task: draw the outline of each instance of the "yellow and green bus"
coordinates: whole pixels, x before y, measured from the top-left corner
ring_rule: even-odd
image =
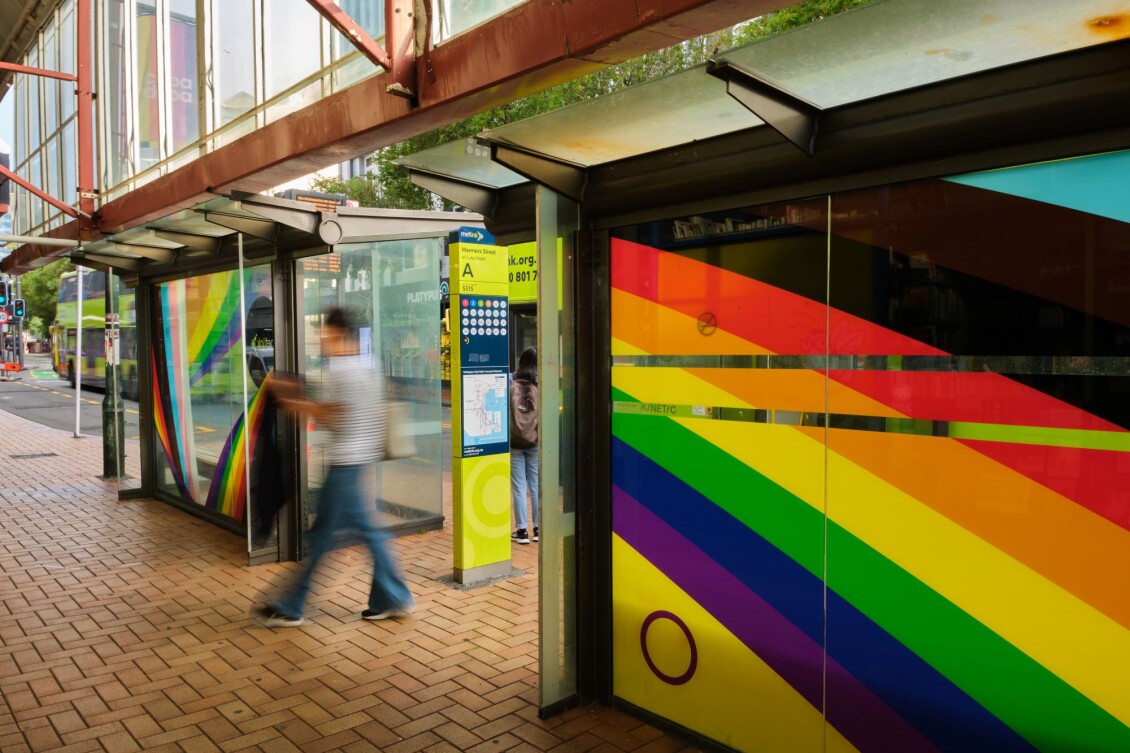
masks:
[[[51,327],[53,362],[56,372],[67,379],[73,387],[80,369],[83,384],[105,387],[105,315],[106,274],[102,272],[82,270],[82,348],[76,348],[78,317],[78,270],[61,274],[55,321]],[[120,277],[114,277],[118,290],[118,310],[120,326],[119,346],[121,390],[123,396],[132,400],[138,399],[138,376],[135,296],[132,290],[122,285]]]

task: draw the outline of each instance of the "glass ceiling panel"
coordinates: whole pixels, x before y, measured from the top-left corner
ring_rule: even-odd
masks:
[[[587,167],[679,145],[761,125],[762,121],[727,94],[724,83],[706,74],[704,65],[689,70],[566,108],[484,132],[483,136],[545,154],[567,162]]]
[[[824,109],[974,73],[1120,39],[1130,33],[1126,21],[1118,22],[1129,6],[1125,0],[1049,0],[885,0],[722,54],[725,58],[776,81],[786,89]]]
[[[490,157],[490,148],[478,143],[473,137],[453,142],[397,159],[396,164],[493,188],[503,188],[527,181],[524,177],[492,161]]]

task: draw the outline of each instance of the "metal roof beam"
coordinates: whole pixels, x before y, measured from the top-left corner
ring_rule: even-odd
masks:
[[[408,168],[404,168],[413,183],[440,196],[486,217],[493,217],[498,205],[498,191],[486,187],[440,175]]]
[[[181,244],[195,251],[200,251],[212,254],[217,254],[221,246],[221,239],[217,237],[194,234],[157,228],[149,228],[158,238]]]
[[[278,225],[272,221],[208,212],[203,212],[204,216],[207,221],[225,228],[267,241],[274,241],[278,234]]]
[[[545,155],[518,149],[486,138],[479,141],[490,146],[492,160],[528,178],[576,201],[583,201],[587,178],[587,171],[579,166],[561,161]]]
[[[97,265],[123,270],[130,272],[137,272],[140,266],[140,261],[136,259],[132,259],[102,254],[90,253],[83,251],[76,251],[71,255],[72,259],[79,263],[86,261],[92,262]]]
[[[135,244],[123,243],[115,243],[110,247],[121,252],[137,256],[160,263],[171,263],[176,259],[177,251],[173,249],[162,248]]]
[[[768,79],[733,63],[725,58],[711,60],[706,72],[727,83],[727,93],[760,119],[810,156],[815,153],[821,110],[811,103],[779,86]]]

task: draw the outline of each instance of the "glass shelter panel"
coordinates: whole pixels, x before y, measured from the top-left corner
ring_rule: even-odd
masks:
[[[169,60],[169,70],[168,74],[172,141],[172,148],[174,152],[198,140],[200,136],[199,111],[200,88],[198,84],[197,63],[197,21],[195,0],[169,0],[169,29],[167,41]]]
[[[327,365],[320,354],[318,332],[325,311],[337,306],[347,311],[358,329],[362,355],[370,358],[374,368],[382,375],[385,398],[407,404],[407,427],[415,440],[417,454],[412,457],[380,462],[369,482],[387,525],[415,529],[422,523],[442,520],[442,443],[440,369],[440,262],[443,240],[435,238],[340,245],[333,254],[298,261],[302,306],[301,340],[304,344],[303,370],[309,388],[317,393]],[[328,433],[310,426],[307,451],[307,522],[316,513],[318,496],[327,469],[324,443]]]
[[[575,305],[573,278],[575,244],[579,213],[578,204],[539,185],[537,205],[538,227],[536,251],[538,259],[536,329],[538,349],[539,417],[538,433],[540,514],[539,575],[539,627],[540,707],[546,708],[577,695],[577,543],[576,410]],[[520,461],[522,450],[513,450],[512,457]]]
[[[1130,153],[1122,152],[859,190],[832,196],[831,292],[832,307],[855,320],[859,334],[851,341],[832,339],[828,444],[828,664],[839,663],[881,700],[894,715],[871,733],[906,736],[900,747],[975,750],[1121,750],[1130,744],[1128,707],[1119,691],[1121,668],[1105,659],[1130,643],[1130,501],[1123,481],[1130,472],[1130,288],[1115,281],[1130,279],[1130,216],[1114,198],[1129,190]],[[828,722],[858,713],[858,690],[828,678]]]
[[[1130,299],[1130,215],[1118,198],[1130,189],[1130,151],[843,192],[823,198],[620,229],[611,242],[612,282],[614,694],[739,751],[1121,751],[1130,747],[1130,711],[1121,689],[1122,663],[1108,661],[1130,646],[1130,502],[1122,481],[1130,472]]]
[[[244,528],[246,524],[247,481],[251,475],[253,512],[256,508],[259,472],[255,464],[248,475],[248,459],[258,460],[259,440],[270,429],[275,417],[267,408],[266,391],[260,389],[273,362],[274,333],[272,280],[269,265],[246,268],[241,279],[238,271],[219,272],[157,285],[152,368],[155,386],[153,415],[156,437],[158,490],[184,501],[204,507]]]
[[[613,689],[616,696],[739,750],[820,751],[823,733],[824,463],[825,361],[828,321],[826,290],[827,234],[809,226],[824,222],[826,201],[812,200],[680,218],[616,230],[611,241],[613,640]]]

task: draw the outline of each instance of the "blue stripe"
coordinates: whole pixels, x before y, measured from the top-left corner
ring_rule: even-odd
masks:
[[[824,590],[822,581],[750,528],[620,439],[613,438],[613,483],[632,496],[750,588],[815,641],[824,643],[822,605]],[[989,753],[1036,750],[1004,723],[836,593],[828,589],[829,655],[943,751]],[[823,515],[793,496],[798,505],[796,525],[823,540]],[[733,478],[732,489],[752,489],[767,484],[767,479],[748,467],[748,478]],[[680,436],[670,438],[685,445],[705,441],[677,426]],[[773,504],[772,500],[760,497],[745,504]]]

